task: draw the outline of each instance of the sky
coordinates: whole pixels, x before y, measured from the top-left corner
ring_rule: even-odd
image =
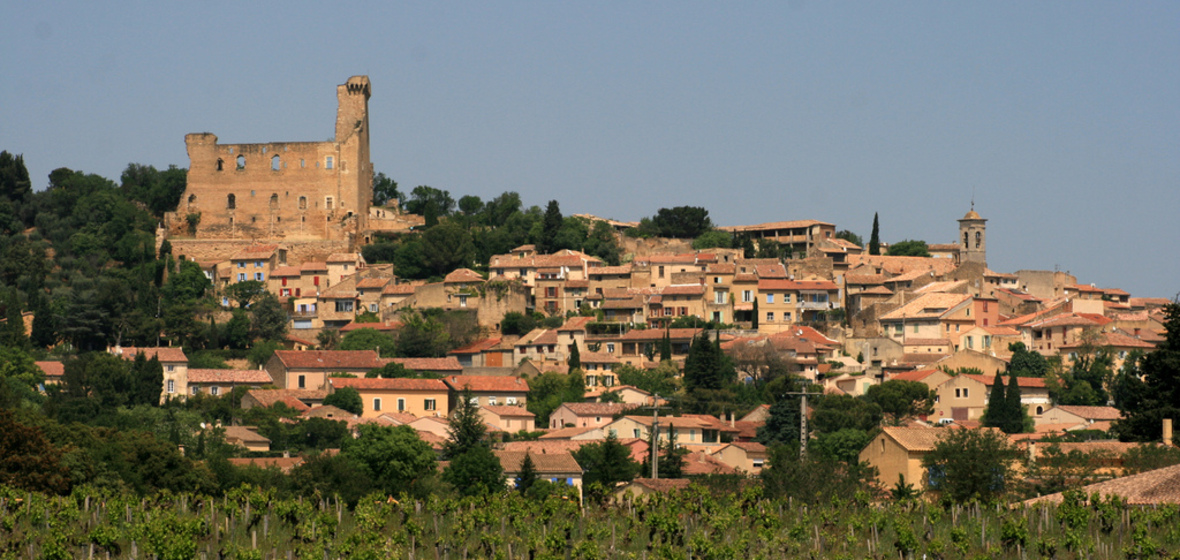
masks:
[[[1180,289],[1180,11],[1178,2],[814,2],[689,2],[671,2],[53,2],[21,2],[6,8],[0,32],[0,149],[23,155],[37,189],[45,188],[49,171],[62,166],[117,179],[128,163],[188,167],[184,134],[211,131],[224,143],[327,140],[334,132],[335,86],[355,74],[371,78],[370,121],[373,165],[408,191],[420,184],[487,199],[515,190],[529,206],[558,200],[563,211],[634,221],[669,206],[704,206],[718,226],[813,218],[869,238],[874,212],[880,215],[882,241],[955,242],[959,220],[972,206],[988,221],[988,267],[1005,273],[1025,269],[1069,271],[1082,283],[1128,290],[1133,296],[1174,297]]]

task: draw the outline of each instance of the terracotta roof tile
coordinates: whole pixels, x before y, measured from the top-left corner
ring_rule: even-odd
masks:
[[[791,221],[784,221],[770,222],[752,225],[724,226],[715,228],[722,231],[737,232],[768,231],[786,229],[790,229],[807,228],[816,225],[834,225],[828,223],[815,220],[795,220]]]
[[[464,354],[478,354],[490,349],[497,347],[502,341],[502,337],[495,337],[493,338],[488,338],[477,341],[464,347],[449,351],[448,354],[455,355]]]
[[[529,386],[527,381],[518,377],[504,376],[464,375],[452,375],[443,379],[453,390],[461,391],[468,387],[475,392],[529,392]]]
[[[463,369],[457,358],[451,356],[443,358],[392,358],[379,360],[382,366],[388,363],[397,363],[408,369],[416,371],[424,371],[441,373],[461,371]]]
[[[884,427],[883,432],[904,448],[910,451],[932,451],[936,445],[948,432],[948,428],[922,428],[900,427]]]
[[[688,295],[699,296],[705,294],[705,287],[699,284],[693,284],[689,285],[674,285],[666,287],[662,290],[662,295],[666,296],[671,295]]]
[[[1118,495],[1130,505],[1150,505],[1170,503],[1180,503],[1180,464],[1085,486],[1080,489],[1087,495]],[[1052,503],[1060,503],[1063,499],[1063,493],[1056,493],[1026,501],[1025,504]]]
[[[322,401],[329,393],[325,390],[278,389],[255,389],[248,391],[247,395],[264,407],[269,407],[279,402],[283,402],[301,411],[310,408],[302,401]],[[294,406],[297,402],[300,406]]]
[[[288,473],[296,467],[303,464],[306,461],[301,457],[253,457],[249,458],[229,458],[227,462],[239,468],[252,466],[264,469],[276,468],[285,473]]]
[[[370,289],[383,288],[394,279],[388,278],[365,278],[357,281],[356,285],[357,289]]]
[[[46,375],[47,379],[60,379],[64,374],[64,365],[62,362],[50,361],[39,361],[34,364]]]
[[[1117,408],[1106,406],[1086,406],[1058,405],[1057,408],[1088,420],[1117,420],[1122,418],[1122,414]]]
[[[558,408],[566,408],[578,416],[613,416],[638,407],[638,405],[627,404],[623,403],[586,403],[564,403]]]
[[[1017,382],[1020,387],[1035,388],[1046,388],[1045,378],[1027,377],[1017,377]],[[989,387],[993,385],[995,378],[992,376],[969,374],[964,374],[965,377],[975,380]],[[1007,385],[1010,379],[1006,375],[1003,382]]]
[[[518,473],[526,455],[530,456],[538,475],[582,474],[582,468],[568,451],[555,451],[551,453],[531,453],[527,451],[513,451],[495,450],[494,453],[500,461],[505,473]]]
[[[758,283],[758,287],[760,291],[790,291],[813,290],[836,291],[840,289],[834,282],[826,281],[797,281],[781,279],[761,279]]]
[[[189,383],[242,383],[266,385],[273,382],[270,374],[264,370],[207,369],[199,368],[190,368],[187,374]]]
[[[382,291],[382,295],[411,295],[414,293],[416,286],[409,284],[397,284],[393,285],[387,285]]]
[[[162,347],[143,347],[139,348],[135,347],[114,348],[113,353],[127,360],[134,360],[139,353],[143,353],[148,360],[155,357],[161,362],[187,362],[188,360],[182,349],[178,348]]]
[[[335,350],[311,350],[307,351],[279,350],[274,354],[288,369],[312,369],[347,370],[372,369],[380,367],[377,352],[370,350],[353,351]]]
[[[971,299],[971,295],[961,294],[932,293],[923,295],[908,303],[880,317],[880,320],[895,320],[925,318],[931,319],[938,318],[951,309],[961,304],[965,301]]]
[[[457,269],[446,275],[444,279],[444,283],[481,283],[486,281],[479,273],[467,268],[460,268],[462,269]]]
[[[521,406],[485,405],[480,408],[482,409],[502,417],[535,417],[535,414],[529,411],[525,408]]]
[[[336,388],[352,387],[358,390],[414,391],[432,391],[447,392],[447,386],[442,381],[435,379],[389,378],[328,378],[329,384]]]

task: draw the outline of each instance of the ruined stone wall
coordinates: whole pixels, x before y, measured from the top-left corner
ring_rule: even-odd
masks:
[[[367,229],[372,191],[372,167],[370,162],[367,106],[370,90],[368,77],[358,76],[337,87],[338,105],[335,139],[324,142],[282,142],[251,144],[219,144],[217,136],[210,133],[188,134],[185,139],[190,162],[186,188],[176,212],[167,216],[166,225],[170,238],[285,241],[329,240],[350,242],[359,239]],[[194,228],[187,219],[200,215]]]
[[[183,255],[189,260],[200,261],[225,261],[235,254],[254,244],[255,240],[203,239],[183,239],[171,238],[170,242],[173,248],[173,254],[178,256]],[[351,252],[351,249],[347,241],[312,240],[295,242],[287,241],[282,243],[287,249],[287,264],[297,266],[305,262],[324,262],[331,253]]]

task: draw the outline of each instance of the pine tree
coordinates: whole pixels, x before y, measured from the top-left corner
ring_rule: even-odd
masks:
[[[981,419],[984,426],[991,427],[998,427],[1003,429],[1007,421],[1007,412],[1006,408],[1007,402],[1002,374],[997,370],[989,398],[988,403]]]
[[[473,403],[475,396],[469,387],[465,387],[460,396],[455,408],[448,417],[448,427],[449,439],[444,443],[443,456],[448,459],[458,456],[476,447],[489,445],[485,440],[487,429],[480,413],[478,404]]]
[[[869,255],[880,255],[880,249],[879,226],[878,214],[874,212],[874,217],[871,234],[869,245]]]
[[[526,452],[516,479],[516,488],[520,493],[525,494],[539,478],[536,468],[530,453]]]

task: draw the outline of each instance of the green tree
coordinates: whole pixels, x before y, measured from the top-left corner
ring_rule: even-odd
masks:
[[[672,359],[672,345],[670,337],[670,330],[665,329],[664,337],[661,340],[659,350],[660,362],[671,361]]]
[[[1006,423],[1001,428],[1007,433],[1020,433],[1032,431],[1032,421],[1021,402],[1021,391],[1016,372],[1011,371],[1005,394]]]
[[[373,179],[373,189],[372,204],[375,206],[384,206],[391,200],[400,199],[400,195],[396,181],[388,177],[383,172],[377,172]]]
[[[0,408],[15,408],[26,402],[33,403],[40,403],[42,399],[39,388],[44,383],[45,377],[44,372],[36,365],[32,356],[22,349],[15,347],[0,347]]]
[[[46,439],[40,429],[19,423],[9,410],[0,410],[0,485],[31,491],[64,494],[70,490],[69,474],[61,463],[61,451]]]
[[[892,256],[931,257],[926,241],[917,240],[904,240],[890,245],[887,251],[887,255]]]
[[[952,503],[964,503],[976,501],[986,504],[997,503],[1011,484],[1014,474],[1012,468],[1019,455],[1003,433],[993,430],[947,429],[941,439],[923,459],[923,465],[928,471],[930,489],[940,494],[944,501]]]
[[[460,198],[458,202],[458,208],[465,216],[474,217],[483,212],[484,204],[480,197],[473,195],[467,195]]]
[[[652,369],[637,368],[626,364],[620,365],[614,371],[621,384],[633,386],[650,393],[668,397],[678,393],[680,389],[680,370],[671,360],[661,361],[659,365]]]
[[[1028,350],[1022,342],[1009,343],[1009,349],[1012,353],[1009,363],[1008,370],[1016,372],[1018,377],[1046,377],[1050,370],[1050,366],[1046,358],[1036,351]]]
[[[870,386],[866,395],[867,400],[878,405],[889,420],[892,425],[898,426],[903,425],[907,419],[932,413],[937,393],[924,383],[916,381],[892,380],[881,384]]]
[[[526,494],[533,485],[540,479],[535,464],[531,458],[531,453],[526,452],[521,464],[520,470],[515,480],[515,488],[522,494]]]
[[[377,350],[382,357],[396,356],[396,342],[392,336],[371,328],[360,328],[347,333],[339,344],[340,350]]]
[[[811,428],[816,431],[826,433],[833,433],[847,429],[854,429],[866,432],[876,430],[882,421],[883,416],[881,406],[874,402],[848,395],[818,395],[810,399],[810,403],[813,408],[811,412]],[[788,397],[794,401],[799,397]],[[797,441],[798,435],[797,428],[795,434]]]
[[[775,384],[780,393],[774,395],[775,399],[769,410],[770,415],[765,424],[757,429],[757,440],[768,447],[779,445],[796,446],[800,440],[800,400],[798,396],[786,394],[790,392],[799,392],[804,386],[803,380],[795,376],[783,376],[779,382]]]
[[[835,237],[863,247],[863,239],[855,233],[849,230],[841,230],[836,232]]]
[[[684,386],[690,393],[699,389],[712,390],[718,390],[723,388],[726,383],[732,383],[735,376],[733,365],[720,349],[719,342],[715,344],[706,333],[702,333],[694,338],[685,361],[684,370]]]
[[[1001,373],[997,370],[989,396],[988,402],[981,417],[981,421],[984,426],[1004,429],[1010,422],[1011,413],[1008,408],[1008,404],[1003,377]]]
[[[580,352],[578,345],[574,343],[567,361],[567,365],[570,371],[581,369]]]
[[[669,209],[665,208],[659,209],[656,215],[652,217],[651,222],[658,236],[665,237],[694,239],[713,228],[707,209],[700,207],[680,206]]]
[[[701,250],[713,248],[731,248],[733,244],[733,234],[718,230],[709,230],[696,237],[693,242],[692,246],[694,250]]]
[[[261,295],[255,303],[250,307],[251,323],[251,336],[255,339],[279,341],[283,340],[287,332],[288,322],[288,316],[277,296],[268,292]]]
[[[874,216],[868,251],[869,255],[880,255],[879,219],[877,213],[874,213]]]
[[[489,447],[481,446],[476,446],[453,457],[442,475],[443,480],[457,489],[464,496],[481,496],[503,491],[505,487],[505,477],[501,463]]]
[[[768,467],[763,469],[760,476],[766,495],[778,499],[790,499],[795,502],[811,505],[830,503],[835,499],[846,500],[851,496],[866,492],[871,488],[872,470],[859,464],[840,463],[817,454],[810,454],[805,458],[798,458],[797,448],[780,445],[769,448]]]
[[[424,216],[428,208],[432,209],[438,216],[449,216],[454,209],[456,203],[448,191],[422,185],[414,188],[411,192],[409,199],[404,202],[403,207],[407,212]]]
[[[226,324],[222,333],[222,338],[229,348],[241,350],[247,348],[250,344],[250,321],[248,313],[243,309],[239,308],[232,311],[231,318]]]
[[[1165,340],[1154,350],[1143,357],[1139,364],[1139,371],[1142,376],[1142,383],[1131,384],[1124,380],[1116,393],[1116,402],[1125,417],[1116,422],[1115,429],[1121,439],[1132,441],[1159,441],[1162,436],[1162,420],[1166,418],[1180,419],[1180,303],[1173,302],[1164,306],[1165,320]]]
[[[409,310],[400,314],[404,326],[399,330],[396,345],[398,354],[402,357],[440,357],[445,355],[447,351],[451,349],[451,340],[449,334],[441,323],[433,317],[428,317],[417,311]]]
[[[856,464],[859,460],[859,454],[873,438],[876,432],[850,428],[846,428],[833,432],[818,433],[809,445],[809,452],[813,450],[820,457],[849,464]]]
[[[32,193],[32,184],[26,167],[23,160],[23,155],[14,155],[6,151],[0,151],[0,197],[5,198],[13,202],[24,202]]]
[[[355,439],[347,438],[343,442],[341,454],[355,460],[364,467],[370,478],[388,495],[398,495],[414,486],[435,471],[436,462],[434,453],[428,444],[420,439],[414,429],[406,425],[388,426],[369,423],[357,425],[358,435]]]
[[[324,329],[317,336],[317,344],[320,350],[337,350],[342,341],[340,331],[335,329]]]
[[[597,501],[605,499],[613,489],[617,483],[630,481],[639,473],[640,465],[631,459],[629,449],[620,443],[614,433],[609,433],[603,441],[583,446],[574,452],[574,458],[583,469],[583,484],[589,491],[591,498]]]
[[[563,217],[559,207],[559,203],[555,199],[548,202],[541,225],[540,234],[536,241],[536,246],[538,253],[543,254],[553,253],[558,248],[555,242],[557,236],[563,225]]]
[[[323,404],[327,406],[334,406],[357,415],[363,414],[363,401],[357,389],[350,387],[343,387],[334,391],[324,398]]]
[[[160,171],[153,167],[130,163],[121,175],[121,189],[128,199],[144,203],[156,217],[162,217],[166,212],[175,211],[186,186],[187,170],[171,165],[164,171]]]
[[[127,404],[131,406],[140,405],[155,406],[159,404],[164,382],[163,368],[156,356],[148,360],[142,352],[136,355],[129,368],[130,391],[127,397]]]
[[[225,289],[225,294],[236,303],[238,307],[244,309],[250,306],[250,304],[267,293],[263,282],[255,280],[248,280],[246,281],[241,281],[231,285]]]
[[[452,458],[465,453],[476,447],[490,447],[487,438],[487,427],[480,413],[478,404],[473,402],[476,398],[470,387],[464,387],[457,400],[454,408],[448,416],[448,440],[443,444],[443,459]]]
[[[423,235],[421,243],[422,251],[422,266],[440,276],[444,275],[458,268],[469,266],[474,258],[475,250],[470,233],[456,222],[448,220],[428,229]]]

